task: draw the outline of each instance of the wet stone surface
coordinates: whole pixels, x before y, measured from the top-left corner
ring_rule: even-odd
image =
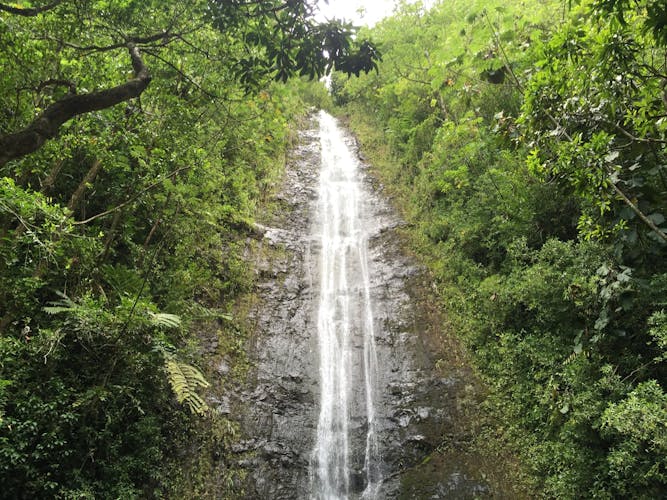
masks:
[[[310,128],[301,133],[299,144],[292,153],[278,200],[282,208],[273,220],[267,221],[260,228],[264,235],[255,257],[258,303],[251,311],[249,321],[255,326],[251,349],[255,370],[249,385],[218,404],[222,412],[231,413],[240,420],[245,439],[235,444],[233,449],[247,473],[245,496],[252,499],[294,499],[311,498],[311,477],[309,469],[318,419],[319,386],[317,329],[318,244],[315,230],[320,153],[317,120],[313,118]],[[439,356],[433,355],[433,344],[441,334],[432,314],[422,304],[425,275],[402,250],[397,232],[402,224],[381,195],[381,190],[361,166],[366,190],[362,210],[365,227],[373,228],[369,244],[371,291],[378,361],[377,390],[375,401],[382,458],[383,481],[378,498],[474,498],[487,496],[502,497],[484,482],[475,457],[467,454],[461,402],[472,389],[468,381],[469,373],[464,367],[452,366],[444,372],[434,366]],[[352,450],[350,478],[351,499],[365,487],[359,465],[363,463],[364,449]],[[361,418],[353,418],[350,424],[351,442],[362,442],[367,423]],[[222,373],[230,368],[223,362],[219,368]],[[356,148],[355,140],[349,138],[350,147]]]

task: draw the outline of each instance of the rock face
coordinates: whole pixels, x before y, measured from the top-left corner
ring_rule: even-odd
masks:
[[[240,417],[246,439],[233,446],[247,472],[245,496],[250,499],[313,499],[311,466],[318,421],[319,387],[317,324],[318,288],[318,241],[315,227],[320,154],[317,122],[314,116],[310,127],[301,133],[300,142],[292,153],[279,198],[283,211],[261,228],[264,235],[256,260],[259,302],[249,315],[255,327],[252,352],[256,367],[252,383],[221,406]],[[461,424],[467,400],[475,399],[475,389],[467,369],[459,364],[454,353],[434,354],[434,348],[443,348],[441,319],[426,302],[427,279],[424,273],[401,248],[400,228],[402,223],[383,198],[382,191],[362,166],[363,183],[367,191],[362,212],[365,227],[372,228],[368,248],[375,337],[378,362],[375,402],[383,481],[376,498],[473,498],[497,493],[481,480],[480,459],[466,452],[466,426]],[[351,449],[350,498],[359,498],[365,486],[362,472],[364,449]],[[351,409],[350,443],[363,443],[366,422]],[[347,143],[356,152],[356,142],[349,136]]]

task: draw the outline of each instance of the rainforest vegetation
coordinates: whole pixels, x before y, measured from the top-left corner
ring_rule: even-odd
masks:
[[[237,427],[210,408],[203,390],[208,385],[201,338],[236,369],[244,366],[243,331],[231,311],[234,301],[251,288],[252,272],[242,258],[247,239],[253,235],[252,219],[279,177],[292,132],[306,108],[303,96],[318,94],[301,77],[315,79],[332,69],[355,74],[373,69],[377,55],[372,44],[351,37],[352,27],[338,22],[315,23],[311,17],[312,4],[302,1],[47,0],[0,3],[0,430],[0,498],[128,498],[166,496],[177,498],[233,497],[234,473],[225,469],[224,452]]]
[[[366,34],[378,44],[384,57],[378,71],[354,79],[335,77],[332,87],[335,101],[344,108],[366,154],[403,209],[415,250],[431,268],[450,321],[467,345],[473,361],[490,390],[487,407],[501,422],[500,436],[532,473],[535,492],[549,498],[659,498],[667,491],[667,221],[667,7],[658,0],[512,1],[446,0],[427,10],[419,4],[405,4]]]
[[[662,0],[442,0],[426,10],[420,3],[401,2],[394,15],[361,32],[344,22],[313,22],[312,2],[267,0],[43,0],[0,4],[0,498],[234,498],[241,472],[227,466],[225,454],[237,431],[234,422],[212,410],[206,393],[212,356],[230,360],[230,378],[246,366],[243,327],[233,306],[252,287],[253,273],[244,259],[249,239],[256,237],[253,220],[280,178],[285,152],[307,107],[327,100],[317,78],[334,70],[331,92],[339,113],[346,115],[372,165],[403,211],[414,251],[431,270],[445,311],[489,390],[485,408],[498,420],[490,440],[504,444],[527,471],[535,495],[550,498],[659,498],[667,488],[667,24],[667,9]]]

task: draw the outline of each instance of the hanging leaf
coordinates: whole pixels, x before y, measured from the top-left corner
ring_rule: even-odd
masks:
[[[196,391],[201,388],[205,388],[210,385],[198,369],[186,363],[179,362],[172,358],[166,358],[166,368],[168,375],[170,384],[178,402],[187,406],[192,413],[202,415],[208,412],[209,408],[207,404]]]
[[[172,328],[177,328],[181,327],[182,323],[180,316],[172,314],[166,313],[154,313],[149,311],[148,313],[151,319],[152,324],[157,327]]]

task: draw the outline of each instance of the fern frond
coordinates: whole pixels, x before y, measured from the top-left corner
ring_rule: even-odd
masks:
[[[187,405],[191,412],[201,415],[206,413],[209,409],[206,403],[196,391],[199,388],[205,388],[210,385],[198,369],[188,364],[179,362],[174,359],[167,358],[166,361],[166,369],[169,377],[169,381],[173,391],[179,403]]]
[[[101,269],[104,279],[116,292],[120,296],[135,296],[139,294],[142,288],[143,283],[143,279],[135,270],[119,265],[118,266],[104,265]]]
[[[78,305],[62,292],[56,291],[56,294],[60,296],[61,300],[49,302],[50,306],[43,307],[43,311],[49,314],[53,315],[65,312],[70,312],[76,309]]]
[[[149,314],[151,318],[153,325],[157,327],[174,328],[179,328],[182,324],[180,316],[172,314],[164,313],[154,313],[149,310]]]
[[[55,306],[47,306],[43,307],[43,311],[47,313],[48,314],[53,315],[65,312],[69,312],[73,310],[73,308],[71,307],[61,306],[57,306],[53,305]]]

